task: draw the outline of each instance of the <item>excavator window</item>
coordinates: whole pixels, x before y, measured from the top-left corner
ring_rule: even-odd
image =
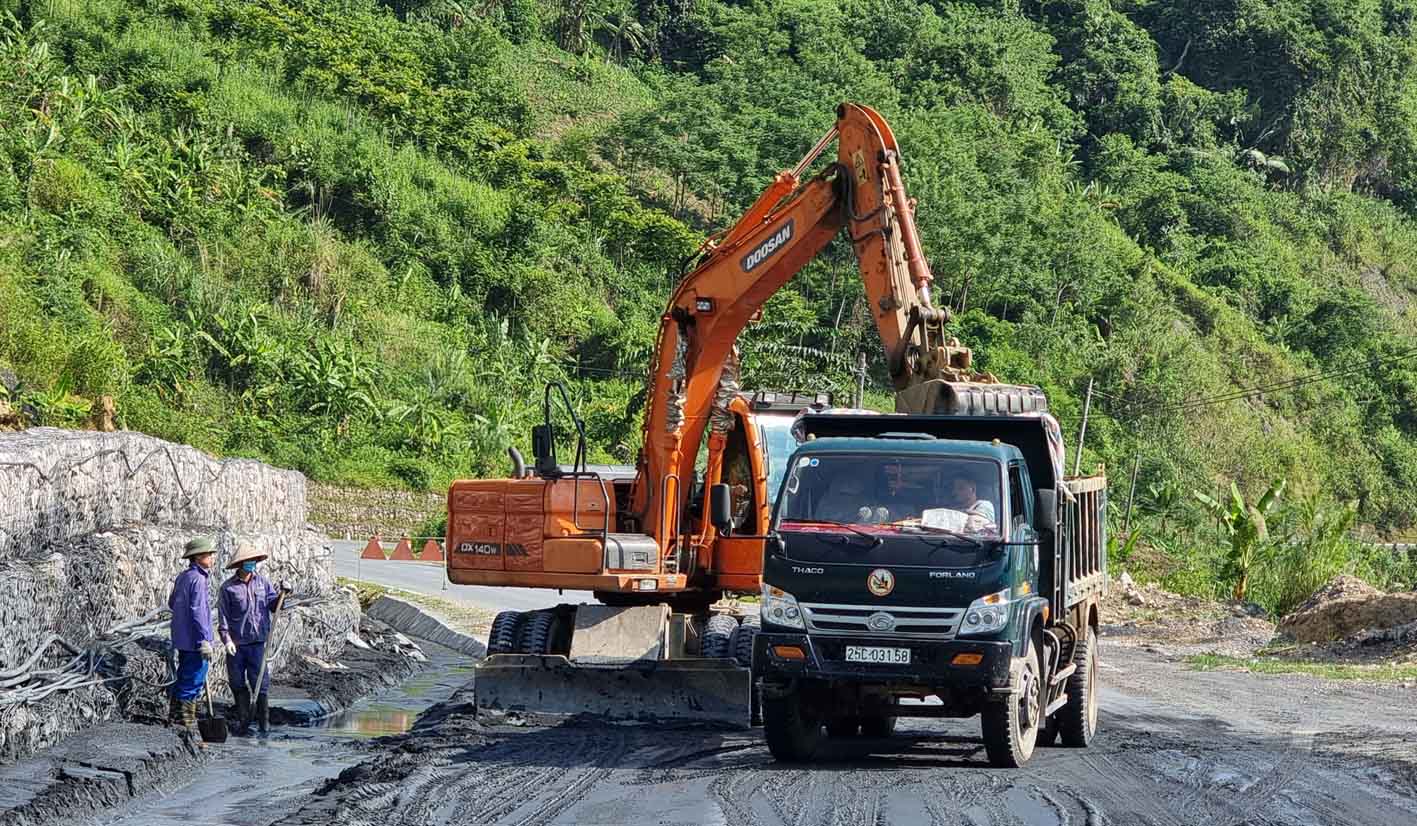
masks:
[[[757,523],[759,510],[753,476],[753,470],[744,427],[740,425],[728,432],[723,457],[723,481],[729,485],[732,496],[732,512],[735,533],[758,534],[761,530]]]

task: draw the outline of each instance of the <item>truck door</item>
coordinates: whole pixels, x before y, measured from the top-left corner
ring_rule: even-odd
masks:
[[[1036,539],[1032,526],[1032,511],[1034,504],[1029,486],[1026,467],[1020,462],[1015,461],[1010,464],[1008,469],[1010,513],[1009,539],[1014,542],[1029,542]],[[1031,582],[1036,581],[1039,567],[1039,551],[1036,543],[1032,548],[1032,553],[1027,555],[1027,579]]]

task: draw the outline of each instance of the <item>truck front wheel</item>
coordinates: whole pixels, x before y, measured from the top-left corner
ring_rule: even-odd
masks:
[[[1086,747],[1090,745],[1097,729],[1098,712],[1097,681],[1098,657],[1098,641],[1095,628],[1089,626],[1084,640],[1080,641],[1073,659],[1076,669],[1067,684],[1068,701],[1056,714],[1063,744],[1070,747]]]
[[[776,760],[783,762],[808,762],[814,759],[824,740],[823,721],[803,706],[799,693],[794,691],[779,697],[763,696],[762,707],[764,732],[770,752]]]
[[[987,705],[981,714],[981,726],[986,753],[992,765],[1002,768],[1017,768],[1023,766],[1032,756],[1042,722],[1041,717],[1045,707],[1045,695],[1037,653],[1041,650],[1041,646],[1036,646],[1015,664],[1013,677],[1019,690],[1004,701]]]

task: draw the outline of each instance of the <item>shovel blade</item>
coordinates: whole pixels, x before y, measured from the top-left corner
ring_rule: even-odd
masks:
[[[211,717],[210,718],[200,719],[197,722],[199,733],[204,742],[213,743],[225,743],[228,738],[228,727],[225,718]]]
[[[491,722],[514,715],[530,722],[554,723],[572,717],[608,721],[700,723],[746,728],[750,723],[751,671],[727,660],[695,659],[654,661],[614,665],[592,665],[573,663],[561,655],[492,655],[476,666],[474,681],[477,718]]]

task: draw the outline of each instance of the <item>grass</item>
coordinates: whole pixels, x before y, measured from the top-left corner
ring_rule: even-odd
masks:
[[[443,620],[455,630],[482,638],[487,635],[496,612],[462,603],[389,587],[366,581],[343,577],[337,577],[337,584],[354,589],[362,610],[366,609],[381,596],[387,595],[407,601],[427,610]]]
[[[1383,682],[1417,682],[1417,664],[1383,664],[1361,665],[1285,659],[1261,656],[1247,658],[1210,654],[1189,656],[1185,661],[1194,669],[1200,671],[1243,671],[1262,674],[1302,674],[1332,680],[1357,680]]]

